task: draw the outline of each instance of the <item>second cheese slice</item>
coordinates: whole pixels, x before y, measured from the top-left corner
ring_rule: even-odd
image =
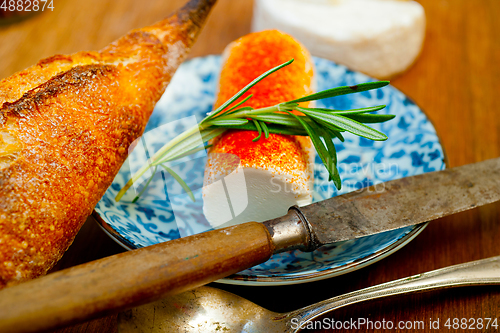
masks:
[[[257,31],[267,29],[279,29],[292,35],[307,47],[313,55],[329,59],[353,69],[378,78],[389,78],[401,73],[411,66],[419,54],[423,44],[425,32],[425,15],[423,7],[418,3],[414,1],[380,0],[256,0],[253,21],[253,30]]]

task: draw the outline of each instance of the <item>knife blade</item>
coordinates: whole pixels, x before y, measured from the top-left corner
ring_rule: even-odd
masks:
[[[268,260],[272,254],[296,248],[311,251],[324,244],[371,235],[382,232],[421,223],[500,200],[500,158],[392,181],[299,208],[293,206],[285,216],[262,223],[251,222],[199,234],[115,255],[64,270],[15,286],[0,290],[0,332],[33,332],[52,329],[106,315],[198,287]]]
[[[311,251],[323,245],[362,237],[423,223],[500,200],[500,157],[490,160],[439,171],[399,179],[367,187],[360,190],[311,204],[301,208],[293,207],[287,215],[263,223],[269,230],[277,247],[277,252],[298,249],[305,251]]]
[[[414,225],[433,220],[500,200],[500,157],[482,162],[395,180],[365,188],[359,191],[353,192],[309,205],[299,209],[311,227],[312,238],[320,245],[372,235],[378,233]]]

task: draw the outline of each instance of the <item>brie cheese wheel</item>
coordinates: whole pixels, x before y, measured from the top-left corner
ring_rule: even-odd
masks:
[[[203,195],[205,216],[213,227],[222,227],[252,221],[260,222],[287,214],[288,208],[294,205],[305,205],[312,202],[313,165],[315,156],[315,151],[309,137],[270,134],[268,138],[263,137],[255,142],[251,141],[259,134],[255,131],[237,130],[228,130],[212,142],[204,177]],[[223,65],[219,80],[217,98],[214,108],[218,107],[255,78],[266,71],[293,58],[294,62],[269,76],[253,87],[246,95],[253,94],[252,98],[243,105],[257,108],[266,107],[314,93],[313,63],[307,50],[289,35],[274,30],[247,35],[231,43],[223,54]]]
[[[328,59],[377,78],[389,78],[401,73],[411,66],[418,56],[423,44],[425,32],[425,15],[423,7],[415,1],[381,0],[255,0],[252,30],[257,31],[268,29],[278,29],[290,34],[306,46],[313,55]]]

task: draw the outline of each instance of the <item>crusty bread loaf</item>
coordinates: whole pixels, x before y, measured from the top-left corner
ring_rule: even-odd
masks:
[[[234,217],[228,223],[226,210],[227,202],[222,198],[216,198],[217,188],[209,186],[221,178],[228,169],[221,168],[221,163],[213,163],[210,159],[205,172],[204,203],[204,213],[213,226],[222,226],[250,221],[262,221],[286,214],[288,208],[293,205],[308,205],[312,199],[312,189],[314,150],[309,137],[270,134],[268,140],[263,136],[258,142],[251,142],[258,134],[254,131],[229,130],[216,139],[210,153],[214,156],[219,153],[233,154],[240,158],[240,164],[235,173],[243,172],[245,187],[234,184],[239,189],[231,191],[231,184],[227,184]],[[309,52],[299,43],[290,36],[275,29],[247,35],[231,43],[224,52],[222,70],[219,78],[217,99],[214,108],[218,107],[260,74],[293,58],[294,63],[272,74],[252,88],[247,94],[254,95],[245,105],[257,108],[269,106],[310,94],[314,91],[313,65]]]
[[[132,31],[99,52],[82,52],[67,56],[58,55],[41,61],[34,66],[1,81],[0,88],[0,288],[45,274],[61,257],[94,207],[111,183],[128,154],[131,143],[141,135],[155,104],[161,96],[174,72],[186,56],[215,0],[193,0],[167,19],[147,28]]]

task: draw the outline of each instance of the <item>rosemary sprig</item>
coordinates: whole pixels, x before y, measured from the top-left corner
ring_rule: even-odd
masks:
[[[184,132],[166,144],[156,153],[151,157],[147,164],[137,171],[117,195],[115,200],[119,201],[128,189],[149,169],[156,171],[159,166],[171,174],[181,185],[194,202],[192,194],[187,184],[164,163],[169,162],[197,152],[207,147],[200,145],[199,136],[204,144],[229,129],[252,130],[258,132],[253,141],[257,141],[263,137],[268,138],[270,133],[293,135],[310,136],[314,146],[329,173],[329,180],[333,181],[337,188],[341,189],[341,181],[337,167],[337,159],[335,147],[333,143],[334,138],[344,141],[342,133],[347,132],[373,140],[380,141],[388,139],[386,135],[364,124],[384,122],[394,118],[394,115],[385,115],[369,114],[385,107],[385,105],[349,110],[337,110],[331,109],[302,107],[299,103],[312,101],[380,88],[388,85],[388,81],[369,82],[356,85],[333,88],[272,106],[258,109],[242,105],[253,96],[249,95],[237,102],[249,89],[269,75],[292,63],[293,59],[264,73],[251,82],[227,101],[215,110],[207,115],[198,125]],[[138,199],[150,182],[152,175],[140,193],[134,200]],[[297,111],[302,114],[296,114],[292,112]]]

